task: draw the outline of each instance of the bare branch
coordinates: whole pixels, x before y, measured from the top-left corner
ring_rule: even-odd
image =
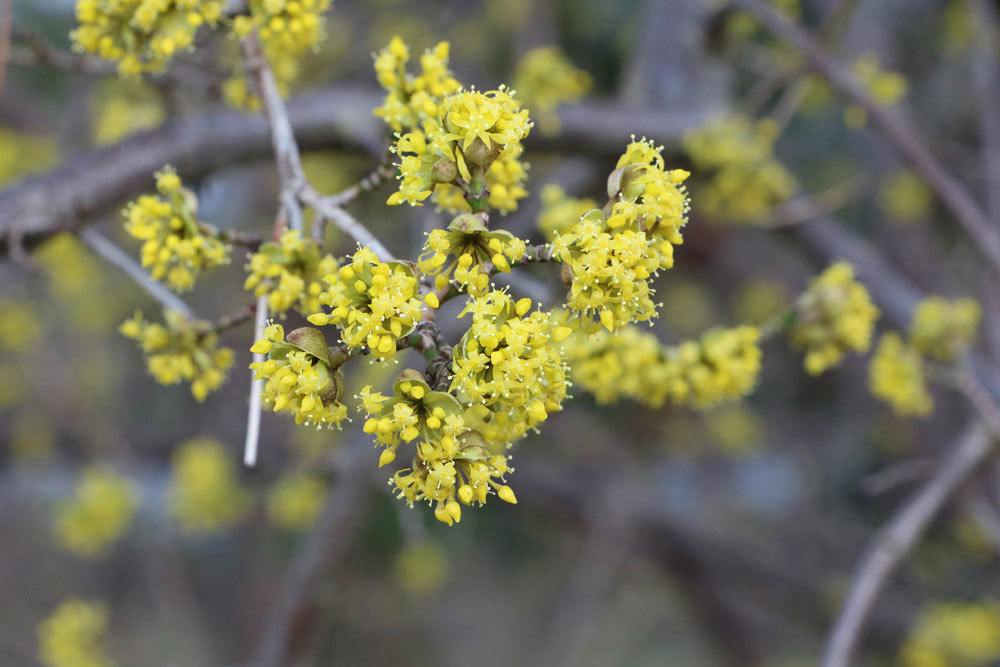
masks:
[[[832,87],[863,108],[874,126],[936,193],[971,239],[975,248],[981,253],[995,273],[1000,274],[1000,231],[991,222],[963,185],[952,178],[919,138],[915,131],[898,111],[880,106],[847,70],[829,56],[813,36],[760,0],[733,0],[734,4],[751,12],[770,30],[797,48],[806,58],[814,70],[828,81]]]
[[[997,50],[1000,46],[995,37],[1000,26],[1000,17],[994,5],[987,0],[967,0],[971,24],[975,33],[975,47],[972,63],[973,84],[978,98],[978,104],[982,149],[986,173],[986,190],[989,213],[995,221],[1000,221],[1000,69],[997,65]]]
[[[263,379],[252,379],[249,399],[247,423],[247,428],[244,451],[244,464],[249,467],[255,466],[257,461],[262,401]],[[265,295],[257,298],[254,329],[254,341],[262,339],[268,316],[268,300]],[[254,353],[252,361],[256,363],[263,362],[266,355]]]
[[[859,641],[866,621],[881,590],[900,562],[912,549],[933,519],[959,486],[993,451],[993,439],[982,425],[968,427],[957,443],[949,445],[947,456],[935,473],[904,505],[876,536],[860,563],[854,576],[850,590],[825,648],[822,663],[823,667],[847,667]]]
[[[189,319],[194,319],[194,312],[183,300],[161,283],[155,280],[124,250],[93,229],[80,230],[79,237],[97,255],[126,274],[142,289],[165,308],[179,312]]]

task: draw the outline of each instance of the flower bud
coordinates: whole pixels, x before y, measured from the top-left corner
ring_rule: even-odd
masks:
[[[286,341],[293,346],[315,357],[323,362],[330,368],[335,368],[340,365],[335,366],[330,357],[330,349],[327,344],[325,336],[319,329],[312,327],[300,327],[288,333],[286,337]]]
[[[489,166],[499,155],[501,148],[497,143],[491,141],[489,146],[478,137],[476,137],[467,148],[462,151],[468,161],[480,166],[485,167]]]
[[[458,175],[457,165],[454,161],[447,157],[443,157],[435,162],[432,168],[431,176],[434,183],[452,183]]]

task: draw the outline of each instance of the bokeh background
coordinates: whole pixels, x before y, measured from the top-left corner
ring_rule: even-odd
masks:
[[[253,470],[240,466],[249,381],[250,324],[222,335],[237,357],[225,387],[198,404],[185,386],[159,387],[145,371],[141,353],[116,330],[137,308],[154,317],[159,307],[129,279],[68,232],[31,245],[29,255],[0,263],[0,665],[38,665],[39,625],[68,599],[84,600],[80,624],[105,614],[104,650],[119,666],[249,665],[281,631],[288,639],[289,665],[813,665],[860,553],[882,522],[932,469],[970,418],[966,404],[947,389],[935,390],[935,414],[919,421],[901,420],[868,394],[866,358],[853,356],[834,372],[813,378],[781,340],[767,343],[760,385],[747,400],[704,413],[623,403],[600,405],[582,390],[537,433],[516,446],[516,507],[494,502],[448,529],[423,508],[408,510],[390,496],[374,450],[355,424],[339,432],[296,431],[286,418],[264,414],[260,464]],[[341,134],[325,130],[301,136],[308,175],[322,192],[335,193],[368,173],[384,151],[386,133],[369,112],[380,101],[371,55],[398,33],[416,53],[448,39],[457,77],[485,89],[515,78],[526,53],[554,45],[592,81],[583,99],[541,116],[527,147],[530,197],[501,226],[538,242],[543,187],[557,183],[569,196],[601,199],[606,177],[632,132],[662,142],[670,165],[691,169],[692,214],[675,267],[656,282],[663,315],[653,329],[665,343],[692,337],[712,326],[764,321],[789,303],[824,266],[850,252],[869,252],[911,286],[943,295],[977,297],[988,309],[998,295],[951,219],[851,105],[805,71],[800,56],[747,15],[706,0],[443,1],[336,2],[321,49],[309,56],[290,96],[290,108],[342,117]],[[223,84],[236,62],[231,41],[221,32],[177,60],[186,77],[142,82],[37,63],[26,34],[68,53],[74,3],[63,0],[15,0],[0,110],[0,184],[5,186],[126,141],[125,158],[165,123],[191,123],[225,106]],[[773,5],[820,35],[832,55],[864,77],[877,99],[907,111],[922,139],[972,192],[985,193],[974,62],[997,62],[995,24],[985,51],[965,0],[784,0]],[[991,467],[970,479],[892,581],[871,618],[859,664],[894,665],[924,612],[956,601],[988,611],[999,590],[998,470]],[[265,142],[234,159],[181,166],[208,223],[267,234],[277,205],[276,173]],[[704,211],[718,170],[700,168],[690,133],[736,113],[750,124],[768,117],[755,164],[782,164],[791,180],[753,216],[738,209],[769,183],[740,186],[732,201]],[[414,257],[426,231],[447,221],[432,208],[385,207],[392,186],[384,185],[349,206],[396,254]],[[194,311],[212,320],[244,306],[242,259],[235,259],[186,297]],[[547,306],[562,299],[558,271],[545,265],[515,274],[512,282]],[[122,232],[120,206],[152,185],[151,173],[114,206],[86,221],[134,255],[137,245]],[[868,265],[861,272],[891,324],[907,307]],[[394,370],[360,364],[349,373],[349,388],[388,383]],[[987,316],[978,345],[983,355],[995,354],[1000,333]],[[120,536],[96,555],[79,546],[106,530]],[[353,243],[331,228],[326,247],[342,255]],[[175,501],[185,487],[197,495],[189,507]]]

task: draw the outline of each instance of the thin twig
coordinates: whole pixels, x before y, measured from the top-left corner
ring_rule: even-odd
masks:
[[[731,0],[734,4],[751,12],[770,30],[797,48],[806,58],[814,70],[828,81],[831,86],[863,109],[872,123],[913,169],[935,192],[973,242],[973,246],[980,252],[994,273],[1000,275],[1000,229],[995,227],[964,186],[954,179],[926,147],[914,130],[898,111],[880,106],[850,73],[826,53],[818,41],[806,31],[760,0]]]
[[[115,68],[113,63],[88,56],[59,49],[40,36],[32,32],[15,28],[12,32],[13,43],[21,48],[12,49],[9,62],[21,67],[44,66],[70,73],[105,76],[114,74]]]
[[[859,641],[866,621],[881,590],[900,562],[913,548],[932,520],[958,487],[993,451],[993,439],[983,426],[978,424],[968,428],[955,444],[949,445],[947,457],[930,479],[904,503],[902,507],[879,532],[864,555],[853,578],[850,590],[826,645],[822,661],[823,667],[847,667]]]
[[[353,185],[335,194],[327,196],[323,199],[332,205],[341,207],[353,201],[363,193],[371,192],[385,181],[392,178],[395,172],[392,162],[393,153],[387,153],[382,161],[368,174]]]
[[[93,229],[84,229],[79,232],[79,236],[84,243],[100,257],[120,270],[127,275],[140,287],[166,309],[177,311],[189,319],[194,319],[194,314],[191,308],[181,299],[161,283],[155,280],[124,250]]]
[[[306,183],[299,191],[298,195],[301,201],[312,208],[319,216],[332,222],[340,229],[361,244],[367,246],[383,261],[390,261],[396,258],[363,224],[342,208],[329,202],[314,189],[311,184]]]
[[[996,223],[1000,223],[1000,68],[997,64],[997,32],[1000,28],[1000,17],[993,3],[987,0],[967,0],[970,23],[973,27],[975,47],[972,59],[973,84],[977,95],[982,151],[986,174],[986,190],[988,211]]]
[[[244,451],[244,464],[249,467],[255,466],[257,460],[262,402],[263,379],[252,379],[249,400],[246,437]],[[254,329],[254,341],[261,339],[268,319],[268,300],[265,295],[257,298]],[[252,361],[256,363],[264,361],[265,354],[254,353]]]

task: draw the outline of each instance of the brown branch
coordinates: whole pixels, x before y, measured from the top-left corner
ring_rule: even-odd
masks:
[[[822,663],[823,667],[847,667],[861,637],[865,623],[880,592],[900,562],[914,547],[933,519],[959,486],[993,451],[994,440],[982,425],[968,427],[957,443],[949,445],[947,456],[934,475],[911,497],[878,534],[864,555],[853,578],[850,590],[825,648]]]
[[[197,180],[220,168],[264,157],[271,151],[269,128],[264,119],[233,111],[214,111],[198,116],[173,120],[159,128],[135,134],[114,145],[84,152],[49,172],[28,177],[0,193],[0,239],[6,240],[13,229],[18,229],[29,246],[51,234],[89,223],[95,215],[113,209],[122,202],[150,189],[153,173],[167,163],[173,165],[184,179]],[[380,93],[371,88],[342,85],[296,98],[287,105],[289,120],[301,150],[343,149],[381,157],[384,150],[384,126],[370,113],[381,101]],[[538,150],[559,149],[591,155],[612,156],[621,151],[631,131],[669,144],[700,123],[700,117],[694,113],[671,114],[616,106],[597,102],[567,107],[562,114],[562,131],[553,137],[535,133],[529,139],[529,147]],[[5,240],[0,252],[7,250]]]
[[[980,252],[995,274],[1000,274],[1000,233],[962,184],[956,181],[926,147],[915,131],[898,111],[880,106],[846,69],[829,56],[814,37],[760,0],[733,0],[734,4],[752,13],[771,31],[794,46],[805,56],[813,70],[826,79],[831,86],[864,110],[874,126],[935,192],[973,242],[973,246]]]

